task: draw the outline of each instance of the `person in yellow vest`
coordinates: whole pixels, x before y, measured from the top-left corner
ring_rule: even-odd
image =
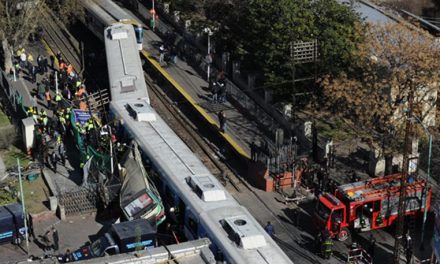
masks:
[[[75,123],[77,124],[75,124],[77,128],[77,129],[82,141],[84,142],[86,138],[86,131],[83,126],[80,126],[82,125],[78,122]]]
[[[91,117],[88,121],[86,126],[87,132],[89,132],[93,129],[94,129],[93,119],[92,121]]]
[[[55,96],[55,102],[57,105],[57,107],[60,107],[60,103],[62,99],[62,97],[60,93],[58,91]]]
[[[64,138],[66,131],[66,119],[65,119],[63,114],[60,114],[58,118],[59,122],[59,127],[60,133]]]
[[[92,118],[90,118],[87,122],[86,126],[85,127],[87,133],[86,134],[88,143],[89,141],[90,143],[90,139],[92,131],[94,128],[94,124]]]
[[[29,117],[33,117],[34,113],[33,107],[31,105],[27,110],[27,116]]]
[[[70,122],[71,108],[69,107],[67,107],[64,113],[64,115],[66,122],[66,130],[68,130],[70,126]]]

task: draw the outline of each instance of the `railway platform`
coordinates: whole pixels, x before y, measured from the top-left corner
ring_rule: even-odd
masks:
[[[197,111],[207,122],[218,128],[218,132],[238,154],[247,159],[251,158],[251,151],[250,146],[252,141],[259,142],[266,140],[264,134],[258,126],[258,123],[249,118],[248,114],[227,100],[223,103],[213,103],[207,80],[205,75],[202,76],[198,70],[194,68],[186,58],[179,57],[175,63],[159,62],[159,46],[164,42],[156,33],[150,30],[144,30],[143,55],[166,79]],[[224,133],[220,131],[220,124],[218,118],[218,112],[223,111],[226,115],[226,120],[227,128]],[[214,69],[213,73],[217,72]],[[227,83],[227,86],[231,84]]]

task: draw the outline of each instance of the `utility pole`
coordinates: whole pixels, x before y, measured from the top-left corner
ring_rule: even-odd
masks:
[[[294,49],[294,42],[291,41],[290,44],[290,50],[291,66],[292,84],[292,106],[291,111],[293,112],[293,110],[295,107],[296,102],[295,93],[295,76],[296,70],[295,66]],[[293,116],[293,113],[290,115]]]
[[[403,236],[404,220],[406,208],[407,184],[408,173],[409,161],[408,157],[410,153],[411,143],[412,123],[411,122],[413,102],[413,96],[412,85],[410,88],[411,90],[408,96],[408,110],[406,114],[405,136],[404,143],[403,164],[401,182],[400,193],[398,207],[398,215],[396,231],[395,235],[395,239],[393,261],[394,264],[400,264],[400,248]]]
[[[22,179],[20,160],[21,159],[17,158],[17,162],[19,181],[20,191],[22,207],[23,211],[24,221],[25,232],[26,248],[26,252],[29,257],[29,231],[27,225],[27,216],[25,204],[23,188]]]

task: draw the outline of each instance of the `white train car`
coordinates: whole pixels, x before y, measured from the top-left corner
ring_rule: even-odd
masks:
[[[150,101],[144,76],[133,26],[119,23],[118,22],[104,31],[105,44],[106,48],[106,53],[109,76],[110,92],[112,101],[130,101],[137,100],[150,104]]]
[[[137,142],[152,163],[162,179],[162,196],[170,205],[175,213],[176,220],[184,224],[186,236],[190,239],[200,237],[209,237],[213,243],[213,250],[217,255],[217,260],[224,260],[229,263],[293,263],[245,208],[239,205],[180,138],[174,133],[149,105],[148,94],[140,64],[129,62],[133,58],[136,62],[139,58],[132,26],[120,24],[110,26],[117,21],[129,19],[128,14],[111,1],[107,0],[94,1],[82,0],[83,4],[86,10],[86,24],[91,31],[106,42],[107,57],[112,100],[110,109],[115,117],[123,121],[124,127]],[[126,34],[124,33],[112,37],[111,27],[118,28],[115,32],[124,28],[130,32],[126,35],[133,39],[132,44],[119,46],[119,50],[110,44],[112,38],[120,38]],[[105,10],[104,6],[111,7],[112,10]],[[126,49],[133,53],[130,56]],[[110,27],[104,30],[106,26]]]
[[[123,54],[130,54],[130,50],[136,53],[130,55],[134,61],[139,60],[139,55],[135,46],[136,42],[133,26],[124,24],[114,24],[104,30],[110,82],[112,84],[110,110],[115,119],[122,120],[126,132],[134,138],[157,172],[161,177],[160,187],[163,199],[174,212],[174,219],[183,225],[185,236],[190,239],[209,237],[213,243],[212,248],[217,254],[218,260],[224,260],[229,263],[292,263],[285,254],[244,207],[238,204],[236,200],[230,195],[197,157],[156,112],[149,104],[141,90],[146,90],[145,84],[137,87],[138,83],[128,81],[128,88],[122,87],[121,74],[127,72],[126,66],[130,57]],[[121,44],[121,40],[128,37],[132,39],[132,44]]]

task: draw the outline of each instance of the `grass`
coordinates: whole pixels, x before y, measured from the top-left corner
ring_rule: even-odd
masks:
[[[10,121],[8,117],[4,112],[0,110],[0,127],[6,126],[10,124]]]
[[[42,177],[40,176],[35,180],[30,183],[27,179],[23,179],[23,186],[24,198],[27,212],[35,214],[48,210],[44,202],[48,200],[49,192],[48,188],[45,183]],[[3,182],[0,189],[0,205],[4,205],[14,203],[22,199],[16,196],[20,196],[19,195],[20,188],[18,179],[12,179]],[[9,192],[5,190],[5,186],[8,186]]]
[[[22,167],[27,167],[30,162],[30,160],[26,153],[25,153],[14,145],[10,145],[7,149],[0,152],[0,154],[2,157],[6,168],[10,168],[16,165],[17,163],[17,158],[21,159],[20,160],[20,163]]]
[[[47,187],[41,175],[35,180],[30,182],[23,176],[23,188],[25,204],[28,212],[33,213],[38,213],[47,210],[47,208],[43,202],[48,200],[49,192]],[[10,168],[17,165],[17,158],[21,159],[19,164],[23,167],[27,167],[31,161],[25,152],[16,146],[11,144],[7,149],[0,151],[0,155],[2,156],[6,168]],[[19,186],[19,182],[17,178],[13,178],[3,181],[0,185],[0,205],[8,204],[16,202],[21,199],[18,196],[20,190]],[[5,185],[11,191],[9,192],[4,189]]]
[[[49,190],[44,181],[42,176],[40,175],[37,179],[31,182],[27,180],[23,180],[23,187],[25,204],[28,212],[31,213],[39,213],[48,210],[47,206],[42,202],[48,201],[49,194]]]

